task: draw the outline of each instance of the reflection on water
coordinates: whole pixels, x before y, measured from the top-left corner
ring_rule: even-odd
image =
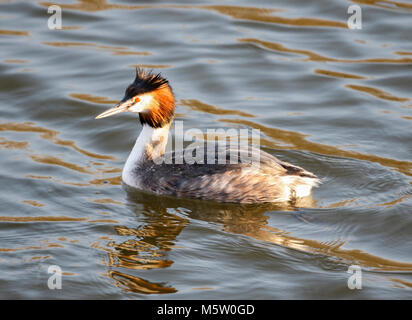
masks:
[[[4,138],[0,138],[0,146],[1,148],[12,149],[27,149],[28,145],[28,142],[22,141],[14,141],[8,140]]]
[[[249,113],[237,110],[230,110],[224,109],[211,105],[202,102],[195,99],[183,99],[178,102],[178,106],[179,105],[185,106],[197,111],[213,114],[220,115],[236,115],[246,117],[255,117],[255,116]]]
[[[90,48],[98,50],[107,51],[108,51],[115,55],[144,55],[142,56],[152,55],[148,52],[138,52],[127,50],[127,48],[121,47],[115,47],[111,46],[99,45],[91,43],[71,42],[44,42],[43,44],[50,46],[59,47],[73,47]]]
[[[59,145],[71,148],[80,153],[89,157],[100,159],[107,159],[114,160],[114,157],[110,156],[103,155],[99,155],[85,150],[80,148],[76,145],[74,141],[58,139],[57,136],[59,133],[58,131],[40,127],[41,126],[37,126],[32,122],[17,123],[13,122],[8,122],[6,123],[0,123],[0,131],[6,131],[27,132],[40,133],[40,137],[53,143]]]
[[[110,100],[106,97],[92,96],[94,95],[86,94],[76,93],[72,93],[71,92],[70,97],[81,100],[94,103],[101,104],[115,104],[119,101],[115,100]]]
[[[332,27],[347,28],[346,23],[339,22],[320,19],[310,18],[290,18],[279,16],[274,16],[272,13],[278,10],[270,9],[266,9],[246,7],[224,6],[204,6],[200,8],[208,10],[214,10],[220,13],[231,16],[232,18],[262,22],[280,24],[303,27],[314,27],[312,26],[321,27]]]
[[[364,86],[347,84],[346,87],[352,89],[368,93],[378,98],[392,101],[405,102],[409,101],[411,99],[407,98],[397,97],[385,91],[370,87]]]
[[[174,288],[165,284],[155,283],[145,279],[122,272],[113,270],[113,268],[122,268],[136,270],[144,270],[168,268],[174,263],[167,258],[167,254],[173,247],[176,239],[182,230],[189,222],[187,219],[168,213],[165,207],[160,204],[156,205],[158,199],[151,195],[142,195],[140,198],[139,207],[135,214],[144,214],[141,220],[145,223],[137,228],[132,228],[120,225],[114,227],[117,235],[128,239],[117,244],[115,241],[109,241],[104,249],[108,255],[106,264],[109,268],[107,275],[114,280],[114,284],[123,290],[146,294],[152,294],[173,293],[178,291]]]
[[[350,63],[357,63],[355,64],[364,63],[380,63],[384,64],[388,63],[407,64],[412,64],[412,58],[397,58],[399,59],[391,58],[378,58],[356,59],[340,59],[328,57],[322,55],[309,50],[299,49],[293,49],[286,47],[282,44],[273,42],[258,40],[260,39],[248,38],[237,39],[241,42],[249,43],[258,45],[258,47],[276,51],[296,54],[305,56],[308,58],[303,61],[327,62]]]
[[[412,4],[407,3],[398,1],[384,0],[352,0],[353,2],[361,4],[373,5],[379,7],[387,9],[403,9],[412,10]]]
[[[25,31],[9,30],[4,30],[0,29],[0,35],[17,36],[29,36],[29,32]]]
[[[115,281],[115,285],[127,292],[128,291],[136,293],[149,294],[167,294],[174,293],[177,291],[172,287],[165,287],[164,285],[150,282],[144,279],[125,274],[117,271],[110,270],[108,273],[108,276]]]
[[[26,222],[45,221],[83,221],[88,220],[84,218],[80,218],[60,217],[56,216],[46,217],[7,217],[2,216],[4,217],[0,217],[0,221],[17,222]]]
[[[18,64],[22,63],[21,64],[29,62],[27,60],[19,59],[5,59],[4,62],[7,63],[20,63]]]
[[[368,79],[368,77],[361,76],[357,75],[344,73],[340,72],[333,71],[329,70],[318,69],[314,70],[315,73],[327,76],[340,78],[359,79]]]
[[[149,64],[131,64],[133,65],[129,65],[129,68],[135,69],[136,68],[142,68],[153,69],[157,69],[170,68],[171,66],[172,65],[167,65]]]
[[[152,195],[128,188],[128,205],[144,224],[135,229],[120,225],[115,227],[116,233],[128,240],[119,242],[109,241],[102,249],[108,253],[106,263],[109,268],[108,276],[114,280],[114,284],[123,290],[146,294],[174,293],[177,289],[165,283],[156,283],[127,273],[127,270],[144,270],[170,268],[173,263],[167,255],[174,248],[178,237],[185,227],[194,219],[216,224],[221,227],[224,232],[242,235],[261,241],[304,252],[330,257],[348,265],[359,265],[365,270],[373,271],[412,272],[412,263],[408,263],[387,259],[367,253],[357,249],[343,249],[345,241],[339,239],[331,241],[324,242],[296,237],[289,232],[269,225],[267,213],[272,211],[296,212],[299,219],[303,224],[311,223],[294,207],[284,205],[264,204],[256,205],[222,204],[186,199],[176,199]],[[123,268],[124,272],[114,271],[118,268]]]

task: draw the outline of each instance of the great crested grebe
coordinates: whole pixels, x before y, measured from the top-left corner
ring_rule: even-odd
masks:
[[[114,107],[98,115],[96,119],[102,118],[128,111],[138,114],[143,128],[124,166],[122,173],[122,180],[126,185],[143,190],[159,194],[187,198],[192,198],[225,202],[250,203],[275,202],[293,202],[298,198],[309,196],[312,188],[318,184],[320,180],[313,174],[297,166],[284,162],[269,154],[259,149],[248,147],[245,151],[259,159],[259,165],[229,162],[230,146],[217,151],[225,153],[225,163],[210,163],[210,150],[205,150],[203,163],[188,163],[184,160],[171,162],[159,161],[167,155],[173,159],[178,157],[177,152],[165,154],[169,129],[174,117],[175,107],[174,95],[168,81],[159,74],[155,74],[136,68],[136,77],[133,83],[127,87],[124,98]],[[214,152],[214,158],[219,155]]]

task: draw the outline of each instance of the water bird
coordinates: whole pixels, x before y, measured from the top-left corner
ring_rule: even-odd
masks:
[[[247,203],[288,202],[292,203],[301,198],[310,196],[312,188],[321,181],[318,177],[302,168],[280,160],[268,153],[252,146],[240,147],[235,151],[239,153],[245,153],[252,159],[258,159],[258,165],[253,165],[253,161],[249,163],[232,163],[229,156],[232,151],[233,146],[227,146],[221,147],[217,144],[214,154],[210,155],[210,149],[204,150],[203,155],[203,160],[195,163],[188,163],[182,156],[183,152],[165,152],[169,130],[175,116],[175,98],[168,80],[161,75],[137,67],[135,80],[126,88],[124,97],[118,104],[98,115],[96,119],[103,118],[124,112],[131,112],[138,115],[142,129],[126,162],[122,171],[122,182],[130,187],[157,194],[185,198],[191,198],[222,202]],[[224,163],[209,160],[222,156],[224,152]],[[161,161],[167,158],[173,161]]]

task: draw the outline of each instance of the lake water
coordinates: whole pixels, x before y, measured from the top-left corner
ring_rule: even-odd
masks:
[[[31,299],[63,298],[100,299],[405,299],[412,297],[412,2],[405,0],[312,1],[308,2],[285,0],[163,2],[85,0],[57,1],[62,10],[62,30],[48,29],[48,1],[0,1],[0,298]],[[121,170],[141,127],[132,113],[95,121],[95,116],[118,101],[134,77],[134,69],[137,65],[160,72],[169,79],[177,98],[177,120],[184,121],[185,129],[198,128],[205,132],[209,128],[260,129],[261,148],[282,159],[303,167],[319,176],[323,183],[314,190],[312,205],[296,208],[262,205],[223,204],[163,197],[125,190],[121,183]],[[348,6],[356,4],[362,8],[362,29],[347,28]],[[61,290],[49,290],[48,267],[58,265],[63,273]],[[348,289],[348,267],[358,265],[362,272],[362,289]]]

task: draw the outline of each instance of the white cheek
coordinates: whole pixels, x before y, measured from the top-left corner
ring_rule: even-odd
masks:
[[[150,95],[144,95],[139,97],[140,101],[129,107],[129,111],[137,113],[143,112],[144,110],[149,109],[150,106],[152,102],[152,96]]]
[[[143,107],[141,104],[141,102],[138,102],[136,103],[130,107],[129,106],[129,111],[132,112],[138,113],[143,111],[144,108]]]

